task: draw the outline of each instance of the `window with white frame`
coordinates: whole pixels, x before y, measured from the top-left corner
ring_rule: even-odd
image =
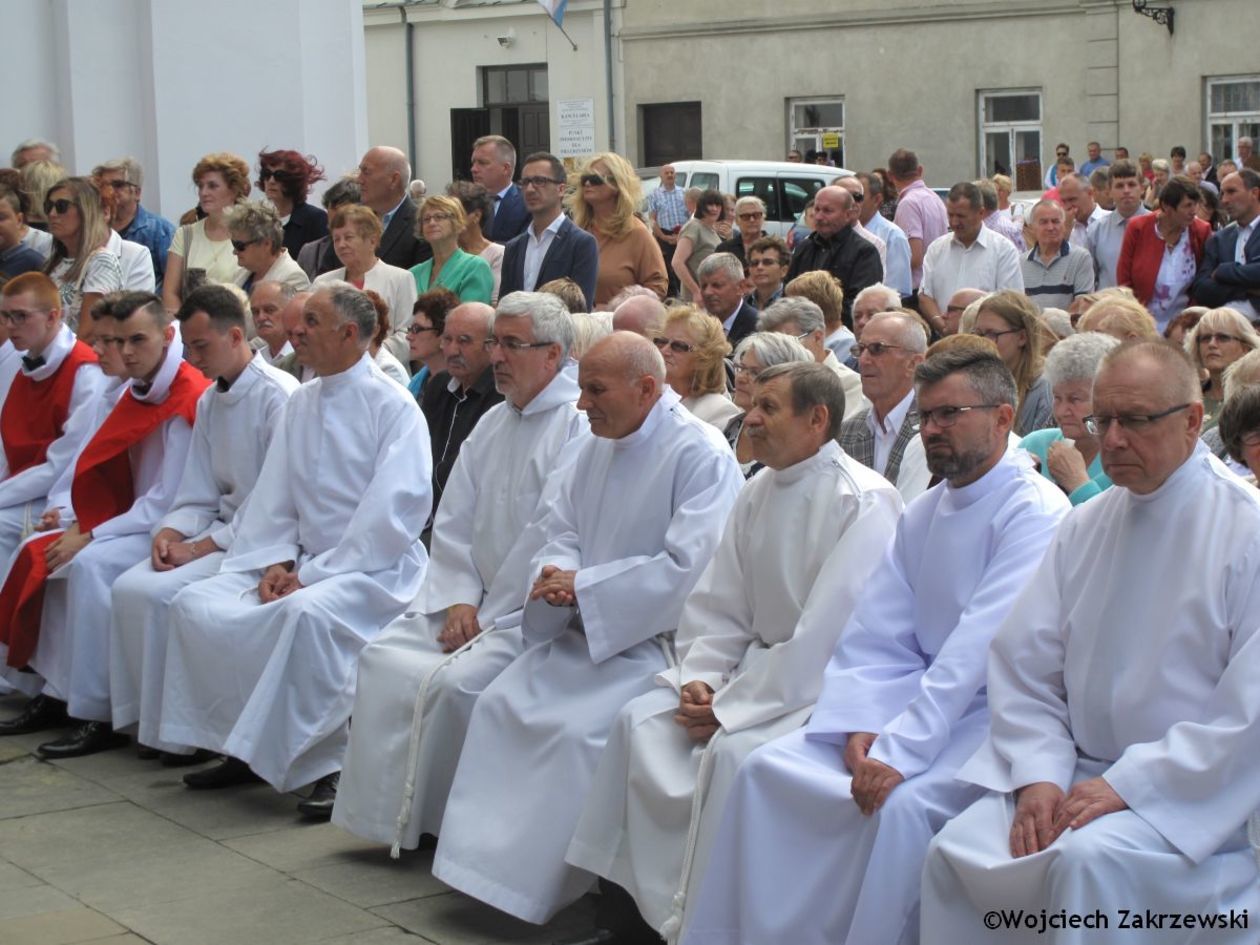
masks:
[[[844,101],[843,97],[788,99],[788,149],[798,149],[803,156],[812,150],[816,153],[825,151],[838,168],[844,166]]]
[[[1017,190],[1041,189],[1042,103],[1040,90],[1033,89],[981,91],[977,92],[979,139],[979,171],[984,178],[999,173],[1011,176]]]
[[[1242,137],[1260,138],[1260,75],[1209,78],[1206,82],[1207,137],[1210,151],[1216,160],[1236,157],[1238,140]]]

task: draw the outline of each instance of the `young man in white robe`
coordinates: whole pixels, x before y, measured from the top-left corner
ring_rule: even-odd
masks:
[[[564,371],[573,338],[572,321],[563,303],[550,293],[516,292],[500,300],[488,345],[497,389],[506,397],[480,420],[460,450],[435,519],[429,565],[419,594],[410,609],[361,653],[352,728],[332,822],[359,836],[401,848],[416,848],[422,833],[437,834],[475,698],[524,649],[519,620],[532,579],[528,566],[541,545],[541,531],[535,523],[543,494],[561,480],[560,466],[587,431],[586,418],[576,409],[577,381]]]
[[[566,858],[569,863],[608,879],[629,892],[649,927],[666,933],[677,927],[690,878],[702,872],[730,783],[740,762],[751,750],[806,723],[821,687],[826,661],[871,572],[892,539],[903,501],[890,481],[843,453],[836,441],[845,412],[843,383],[827,366],[784,363],[761,373],[744,424],[756,460],[768,467],[743,488],[715,556],[683,607],[676,639],[679,663],[655,679],[659,688],[627,704],[618,716]]]
[[[685,600],[715,550],[743,479],[733,454],[718,430],[691,415],[664,382],[664,363],[653,344],[640,336],[618,331],[596,343],[579,363],[580,408],[586,412],[592,430],[545,521],[547,540],[529,569],[536,576],[522,620],[526,651],[493,681],[476,701],[442,822],[432,873],[443,882],[526,921],[541,923],[586,892],[595,878],[564,863],[564,857],[613,719],[626,702],[654,688],[654,676],[672,664],[672,637]]]
[[[118,349],[131,382],[77,455],[71,470],[52,491],[39,533],[32,535],[15,555],[0,594],[0,634],[5,642],[8,679],[26,666],[42,681],[41,695],[67,703],[68,716],[80,723],[67,736],[37,747],[40,756],[53,759],[85,755],[124,744],[128,738],[112,731],[109,698],[109,659],[110,589],[117,576],[148,555],[151,530],[170,507],[186,460],[197,402],[209,382],[184,360],[178,332],[156,296],[148,293],[125,292],[110,295],[91,314],[93,330]]]
[[[1069,505],[1062,491],[1036,472],[1026,454],[1006,449],[1017,397],[1014,380],[995,352],[954,348],[931,355],[915,370],[920,429],[930,470],[945,480],[910,503],[836,646],[809,725],[750,754],[737,775],[697,898],[690,906],[683,939],[687,943],[789,943],[796,945],[891,945],[915,941],[918,925],[919,875],[930,838],[947,820],[976,798],[978,790],[953,778],[986,734],[985,657],[990,638],[1033,573]]]
[[[166,662],[167,608],[177,592],[193,582],[217,575],[225,550],[229,548],[242,506],[255,485],[268,447],[290,395],[300,386],[294,377],[271,366],[248,342],[246,312],[236,293],[220,285],[208,284],[191,292],[177,314],[187,361],[215,383],[199,399],[190,450],[173,505],[155,529],[149,556],[120,576],[113,585],[109,661],[112,720],[116,732],[137,726],[140,745],[168,752],[167,764],[197,759],[189,748],[163,743],[158,736],[162,682]]]
[[[413,397],[376,367],[367,348],[376,326],[376,312],[368,296],[346,283],[331,283],[308,298],[294,346],[319,376],[292,394],[218,575],[184,588],[171,603],[159,733],[162,742],[206,748],[229,756],[222,764],[184,776],[189,788],[218,788],[260,777],[281,792],[317,781],[311,802],[326,800],[335,790],[353,705],[358,652],[409,605],[419,589],[427,557],[417,538],[430,510],[431,486],[427,428]]]
[[[1203,409],[1197,373],[1182,350],[1159,342],[1138,342],[1108,353],[1094,383],[1093,414],[1103,467],[1115,486],[1071,513],[993,642],[987,671],[992,733],[958,776],[991,791],[946,826],[930,847],[923,875],[922,943],[949,945],[960,941],[1108,945],[1133,942],[1250,944],[1257,941],[1260,876],[1244,827],[1260,798],[1260,493],[1228,472],[1199,440]]]

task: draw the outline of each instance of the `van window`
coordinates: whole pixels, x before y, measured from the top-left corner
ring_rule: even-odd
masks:
[[[808,200],[820,189],[825,185],[821,179],[813,178],[780,178],[779,182],[782,201],[781,205],[783,213],[782,219],[786,221],[799,221]]]
[[[692,174],[688,187],[698,187],[703,190],[714,189],[720,189],[719,184],[719,178],[716,173],[708,172],[696,172]]]
[[[778,216],[778,205],[777,190],[774,179],[770,177],[742,177],[737,180],[736,187],[734,192],[737,198],[748,196],[755,196],[759,198],[767,205],[767,220],[773,221],[782,219]]]

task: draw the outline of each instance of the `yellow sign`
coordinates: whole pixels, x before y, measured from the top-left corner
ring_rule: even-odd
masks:
[[[829,150],[838,149],[840,146],[840,135],[835,133],[824,133],[822,136],[822,148]]]

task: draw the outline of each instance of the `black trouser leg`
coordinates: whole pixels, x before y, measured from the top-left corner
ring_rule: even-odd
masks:
[[[663,941],[653,928],[644,921],[633,899],[625,889],[611,882],[601,878],[599,882],[599,896],[597,901],[595,923],[597,928],[612,931],[620,940],[637,945],[652,945]]]

